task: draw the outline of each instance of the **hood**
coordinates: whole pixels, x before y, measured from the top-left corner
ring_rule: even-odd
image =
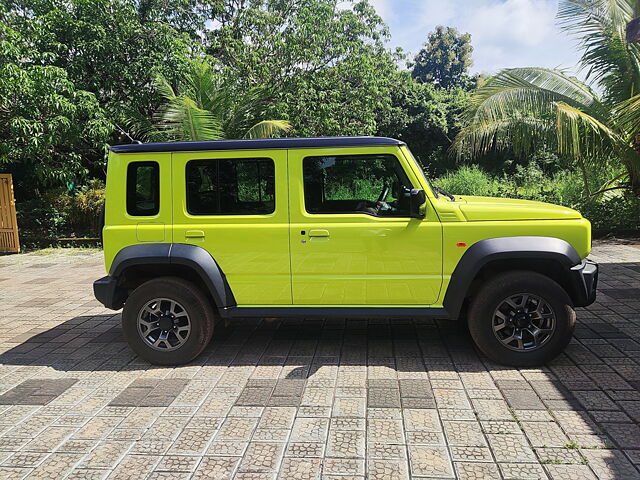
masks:
[[[541,202],[517,199],[471,196],[456,196],[456,203],[459,203],[459,208],[468,221],[516,220],[548,220],[577,219],[582,218],[580,213],[567,207]]]

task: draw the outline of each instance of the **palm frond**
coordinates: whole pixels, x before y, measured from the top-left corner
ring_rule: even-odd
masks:
[[[270,138],[276,136],[281,133],[285,133],[291,130],[292,126],[290,122],[285,120],[263,120],[254,125],[246,132],[245,137],[249,139],[262,138]]]
[[[515,153],[522,154],[533,152],[540,144],[553,145],[557,142],[556,125],[556,104],[560,103],[572,106],[577,109],[588,111],[596,118],[606,118],[607,112],[591,89],[580,81],[561,72],[540,68],[519,68],[504,70],[490,79],[473,94],[467,114],[467,125],[461,131],[452,146],[458,158],[487,154],[492,150],[511,150]]]
[[[205,140],[227,138],[264,138],[286,133],[292,128],[290,122],[283,120],[269,120],[266,113],[271,95],[266,87],[254,88],[239,93],[206,61],[194,61],[189,70],[178,82],[180,88],[174,89],[166,77],[158,76],[155,83],[156,88],[166,101],[154,115],[155,125],[165,138],[177,140]]]
[[[621,32],[626,28],[626,24],[634,17],[633,0],[560,0],[557,17],[559,23],[564,30],[578,38],[585,38],[593,34],[612,27]]]
[[[522,67],[501,70],[496,76],[490,78],[475,94],[479,96],[489,96],[498,91],[509,88],[518,88],[523,89],[527,88],[546,91],[553,94],[555,98],[563,98],[570,103],[589,107],[598,100],[591,88],[576,78],[568,75],[562,71],[538,67]]]
[[[603,99],[610,103],[616,103],[637,93],[640,86],[640,47],[635,44],[628,44],[625,40],[626,25],[634,17],[633,4],[634,0],[562,0],[559,6],[558,20],[562,28],[577,39],[579,47],[583,53],[579,64],[585,72],[588,80],[592,79],[600,86],[604,93]]]
[[[640,134],[640,93],[620,103],[613,108],[613,112],[616,119],[620,126],[626,133],[628,142],[632,142],[637,135]]]
[[[481,157],[492,151],[512,151],[518,154],[534,151],[541,144],[548,144],[553,141],[555,132],[553,122],[548,119],[543,119],[533,116],[514,115],[510,117],[471,123],[462,128],[452,144],[451,150],[456,156],[458,160]]]
[[[617,150],[624,149],[625,142],[617,132],[596,118],[581,110],[563,102],[557,102],[555,106],[557,115],[556,120],[558,147],[559,152],[575,158],[582,158],[596,156],[601,156],[605,157]]]
[[[155,115],[157,127],[171,140],[191,141],[202,140],[217,140],[224,137],[221,127],[220,121],[207,110],[199,108],[195,102],[190,97],[180,96],[169,99]]]
[[[607,111],[600,106],[597,97],[589,87],[578,80],[559,71],[533,67],[524,68],[505,69],[490,79],[474,93],[470,101],[471,105],[467,113],[467,120],[472,121],[489,121],[516,115],[536,115],[547,116],[553,114],[553,103],[560,101],[586,109]]]

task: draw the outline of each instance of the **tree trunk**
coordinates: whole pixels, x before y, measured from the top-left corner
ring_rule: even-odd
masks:
[[[633,143],[633,146],[638,155],[637,167],[632,160],[628,163],[629,178],[630,188],[633,194],[640,197],[640,133],[635,136]]]

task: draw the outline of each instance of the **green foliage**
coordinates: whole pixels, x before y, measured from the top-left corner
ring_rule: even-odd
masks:
[[[420,83],[430,83],[441,88],[461,87],[466,89],[474,83],[467,73],[473,62],[471,58],[473,50],[471,43],[471,35],[467,33],[461,35],[455,28],[449,27],[437,26],[435,31],[429,34],[427,41],[415,58],[412,73],[413,78]]]
[[[369,135],[375,133],[377,112],[389,104],[389,79],[397,69],[394,58],[384,47],[383,41],[388,35],[385,25],[368,2],[362,1],[340,7],[335,0],[270,1],[248,0],[244,2],[230,2],[216,13],[213,20],[221,26],[208,34],[208,52],[219,61],[224,75],[232,79],[238,90],[245,91],[254,87],[268,87],[273,93],[273,101],[268,118],[287,118],[294,127],[291,136],[330,135]]]
[[[170,77],[183,70],[192,52],[198,50],[198,43],[190,42],[188,34],[180,34],[170,25],[161,21],[147,21],[138,14],[138,2],[132,0],[19,0],[11,2],[13,6],[6,15],[6,21],[28,38],[36,51],[46,55],[46,63],[64,69],[77,88],[92,92],[107,111],[110,119],[118,125],[123,124],[131,109],[150,115],[161,100],[152,83],[154,76],[160,72]]]
[[[404,140],[410,147],[419,162],[433,174],[440,174],[452,168],[454,161],[445,153],[462,124],[462,115],[468,103],[469,93],[461,88],[439,89],[430,84],[423,84],[413,81],[408,72],[398,72],[392,78],[391,105],[378,113],[378,134]]]
[[[193,61],[189,71],[180,78],[178,90],[174,89],[163,75],[159,75],[156,80],[157,87],[166,101],[155,114],[156,128],[150,128],[145,136],[153,139],[178,140],[215,140],[225,138],[268,138],[291,130],[291,124],[285,120],[266,120],[266,109],[271,95],[266,88],[255,87],[242,94],[235,95],[230,85],[205,61]]]
[[[632,18],[632,0],[561,0],[558,17],[563,27],[579,39],[583,54],[581,63],[603,93],[601,97],[586,84],[560,71],[540,68],[514,68],[504,70],[481,86],[473,95],[467,115],[467,122],[453,144],[459,158],[478,158],[492,151],[511,151],[517,154],[532,153],[542,145],[553,146],[560,155],[570,159],[581,170],[586,193],[590,192],[588,179],[607,162],[613,159],[625,169],[625,187],[640,196],[640,145],[637,140],[640,129],[640,111],[637,107],[636,95],[640,88],[640,45],[624,43],[625,24]]]
[[[476,165],[463,165],[457,170],[437,178],[434,184],[456,195],[473,195],[518,198],[546,202],[563,205],[576,209],[592,222],[592,226],[597,235],[614,232],[625,233],[640,229],[640,200],[633,195],[617,192],[595,197],[584,196],[580,173],[560,169],[555,175],[546,174],[537,164],[532,162],[527,166],[517,165],[513,174],[493,175],[489,174]],[[599,184],[616,171],[603,171],[591,180],[594,185]]]
[[[101,237],[102,219],[104,210],[105,198],[105,184],[100,180],[92,180],[85,185],[81,186],[70,199],[68,211],[68,223],[75,236],[82,236],[86,235],[94,237]]]
[[[21,236],[34,239],[48,239],[64,237],[90,237],[97,238],[101,236],[102,218],[104,207],[104,182],[97,180],[92,180],[71,193],[67,188],[48,189],[40,196],[18,203],[17,213]]]
[[[579,39],[583,49],[582,61],[603,95],[561,72],[539,69],[508,69],[485,83],[469,76],[471,38],[450,28],[438,27],[416,58],[411,72],[398,69],[405,56],[387,49],[388,29],[368,1],[302,0],[12,0],[0,3],[0,169],[14,174],[21,226],[41,236],[95,235],[102,205],[102,187],[88,179],[105,177],[106,144],[127,143],[134,139],[161,140],[333,135],[384,135],[402,139],[410,145],[419,162],[447,188],[456,192],[531,198],[584,207],[586,213],[593,212],[595,227],[638,218],[636,204],[616,189],[600,198],[584,200],[585,193],[627,182],[636,193],[640,192],[640,47],[621,41],[631,0],[561,0],[559,16],[560,24]],[[479,157],[490,174],[469,166],[452,173],[456,163],[447,153],[454,137],[459,158]],[[372,187],[363,184],[353,187],[363,191]],[[472,97],[469,89],[482,82]]]
[[[111,130],[111,126],[98,102],[92,93],[78,89],[61,67],[24,63],[24,58],[38,58],[40,54],[30,48],[30,39],[0,22],[0,111],[0,170],[14,174],[18,198],[29,194],[39,187],[59,185],[84,179],[102,167],[106,143]]]
[[[489,196],[493,194],[498,187],[495,180],[493,179],[477,165],[473,165],[469,166],[465,165],[455,171],[446,174],[436,180],[435,184],[447,191],[459,195],[468,195]]]

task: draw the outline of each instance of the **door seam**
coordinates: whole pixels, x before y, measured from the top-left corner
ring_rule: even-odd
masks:
[[[291,238],[293,234],[292,230],[291,219],[291,194],[290,190],[291,186],[289,174],[289,151],[287,148],[285,157],[286,171],[287,202],[288,238],[288,248],[289,266],[290,270],[289,275],[291,305],[295,305],[293,287],[292,264],[292,249]]]

